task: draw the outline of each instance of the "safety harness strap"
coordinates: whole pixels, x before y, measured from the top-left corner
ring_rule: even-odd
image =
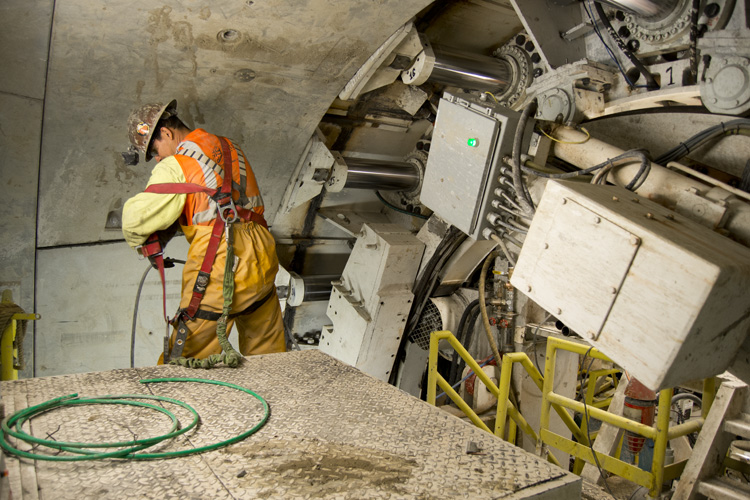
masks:
[[[239,312],[233,313],[228,316],[229,321],[241,316],[248,315],[253,313],[268,301],[273,295],[274,289],[271,289],[265,296],[250,305],[250,306]],[[200,309],[194,314],[194,319],[198,319],[210,321],[218,321],[222,314],[218,312],[203,310],[205,309]]]
[[[184,321],[195,319],[210,279],[211,272],[225,228],[225,222],[240,219],[257,223],[268,229],[267,224],[263,216],[252,210],[236,207],[232,199],[232,171],[231,150],[225,138],[219,137],[222,148],[223,166],[224,175],[221,187],[217,189],[210,188],[193,183],[170,183],[152,184],[146,188],[145,192],[159,194],[177,194],[204,193],[211,197],[218,205],[218,214],[215,219],[205,255],[193,288],[193,293],[187,309],[180,310],[175,320],[177,330],[176,341],[171,354],[168,347],[168,335],[165,341],[164,362],[181,356],[188,330]],[[161,277],[164,298],[166,296],[163,255],[157,233],[153,233],[142,247],[141,251],[146,257],[153,256]],[[169,322],[166,312],[166,299],[164,299],[164,317]]]
[[[152,234],[141,247],[140,250],[143,255],[153,261],[156,266],[160,276],[163,292],[163,314],[166,321],[169,321],[166,310],[166,297],[165,274],[165,270],[163,256],[163,250],[157,233]]]
[[[143,192],[159,194],[181,194],[204,193],[213,199],[218,194],[222,191],[210,188],[193,183],[158,183],[156,184],[151,184]],[[268,230],[267,222],[264,217],[260,214],[252,210],[239,207],[236,207],[236,211],[239,217],[245,221],[251,221],[261,225]]]

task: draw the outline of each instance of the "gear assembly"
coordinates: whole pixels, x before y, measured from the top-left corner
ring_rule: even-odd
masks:
[[[127,119],[130,146],[118,147],[126,166],[157,159],[148,187],[124,205],[122,227],[125,239],[158,269],[166,298],[165,267],[184,262],[180,309],[170,320],[164,298],[163,315],[168,325],[160,362],[242,369],[256,353],[295,359],[309,351],[344,364],[486,431],[484,439],[507,443],[584,480],[618,498],[747,498],[750,487],[750,159],[750,2],[737,0],[473,0],[429,4],[388,35],[336,93],[292,166],[273,166],[264,178],[255,169],[253,148],[187,125],[193,103],[183,98],[141,106]],[[186,262],[169,257],[167,244],[179,226],[191,245]],[[556,476],[547,486],[552,498],[580,498],[582,492]],[[170,214],[147,226],[134,213],[156,213],[153,194]],[[242,48],[242,33],[224,29],[218,42]],[[243,70],[234,76],[243,84],[264,80],[261,71]],[[485,445],[471,438],[465,455],[481,456]],[[283,177],[282,187],[262,201],[274,176]],[[235,320],[241,347],[235,351],[228,339]],[[131,347],[132,368],[139,326],[134,315]],[[483,489],[479,497],[503,496]]]

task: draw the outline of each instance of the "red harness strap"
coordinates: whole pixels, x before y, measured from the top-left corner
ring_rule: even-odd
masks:
[[[193,293],[189,305],[183,312],[189,319],[193,319],[199,307],[209,281],[212,268],[224,230],[226,219],[232,220],[236,217],[257,223],[268,229],[267,223],[262,215],[250,210],[235,207],[231,197],[232,177],[231,151],[228,143],[225,138],[219,137],[222,149],[224,177],[220,189],[214,189],[192,183],[171,183],[153,184],[147,187],[144,192],[161,194],[185,194],[202,192],[210,196],[218,203],[218,213],[215,219],[207,249],[193,289]],[[157,257],[157,263],[164,283],[163,261]]]
[[[159,271],[163,290],[163,312],[165,321],[169,321],[166,310],[166,298],[165,275],[165,269],[163,257],[163,250],[157,233],[153,233],[140,248],[141,253],[148,258],[153,256],[153,261]]]

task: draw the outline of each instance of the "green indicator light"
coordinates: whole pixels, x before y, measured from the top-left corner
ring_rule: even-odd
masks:
[[[467,145],[471,147],[476,147],[478,143],[478,142],[477,138],[469,138],[467,142]]]

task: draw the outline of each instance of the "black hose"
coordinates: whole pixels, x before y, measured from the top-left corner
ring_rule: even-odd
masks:
[[[746,192],[750,192],[750,159],[748,159],[744,167],[741,177],[740,183],[738,188]]]
[[[467,322],[466,326],[466,330],[465,337],[463,343],[467,349],[472,343],[476,325],[478,319],[481,313],[481,309],[478,305],[472,312]],[[457,374],[461,374],[465,366],[465,362],[463,359],[459,359],[457,364],[456,371]]]
[[[529,118],[537,110],[537,100],[533,99],[524,109],[518,122],[514,137],[512,152],[512,175],[514,191],[521,207],[527,214],[534,215],[535,209],[532,201],[525,186],[521,175],[522,165],[520,160],[522,143],[526,125]]]
[[[134,305],[131,333],[130,358],[130,367],[134,369],[134,361],[135,343],[136,333],[137,315],[139,307],[139,303],[142,290],[146,278],[149,272],[152,268],[152,264],[149,264],[142,276],[138,287]],[[164,258],[165,264],[174,263],[185,264],[185,261],[176,259]],[[165,266],[166,267],[173,267],[171,266]]]
[[[697,79],[698,63],[697,40],[700,35],[698,24],[701,0],[693,0],[691,8],[690,32],[689,36],[690,44],[688,52],[689,56],[689,69],[690,79],[689,84],[694,84],[698,83]]]
[[[726,122],[722,122],[714,126],[708,128],[692,136],[678,145],[658,157],[654,160],[656,164],[665,165],[670,162],[678,161],[706,143],[719,137],[738,134],[740,130],[750,130],[750,119],[737,119]]]
[[[437,283],[439,275],[448,259],[468,236],[460,230],[451,226],[437,247],[434,253],[422,271],[414,288],[414,297],[408,319],[400,343],[389,378],[389,383],[395,384],[397,372],[396,368],[401,361],[404,353],[407,340],[420,318],[423,310]]]
[[[479,307],[479,300],[477,299],[467,305],[467,306],[464,310],[459,322],[456,333],[457,340],[467,349],[469,344],[465,341],[466,335],[466,329],[467,321],[472,312],[472,309]],[[459,360],[459,356],[457,351],[454,351],[451,362],[448,381],[451,385],[456,382],[457,368]]]
[[[525,173],[548,179],[566,179],[591,174],[606,167],[613,168],[615,163],[625,159],[635,158],[641,161],[640,166],[638,171],[634,177],[628,184],[626,188],[632,191],[636,190],[643,184],[650,170],[651,162],[648,158],[646,151],[638,149],[635,149],[626,151],[619,155],[606,161],[589,168],[572,172],[553,174],[539,171],[524,165],[522,168]]]
[[[639,72],[643,75],[646,80],[646,86],[647,90],[658,90],[660,87],[652,75],[635,55],[629,50],[624,42],[613,28],[600,3],[594,1],[594,7],[601,22],[607,30],[610,36],[616,43],[622,52],[630,61]]]

